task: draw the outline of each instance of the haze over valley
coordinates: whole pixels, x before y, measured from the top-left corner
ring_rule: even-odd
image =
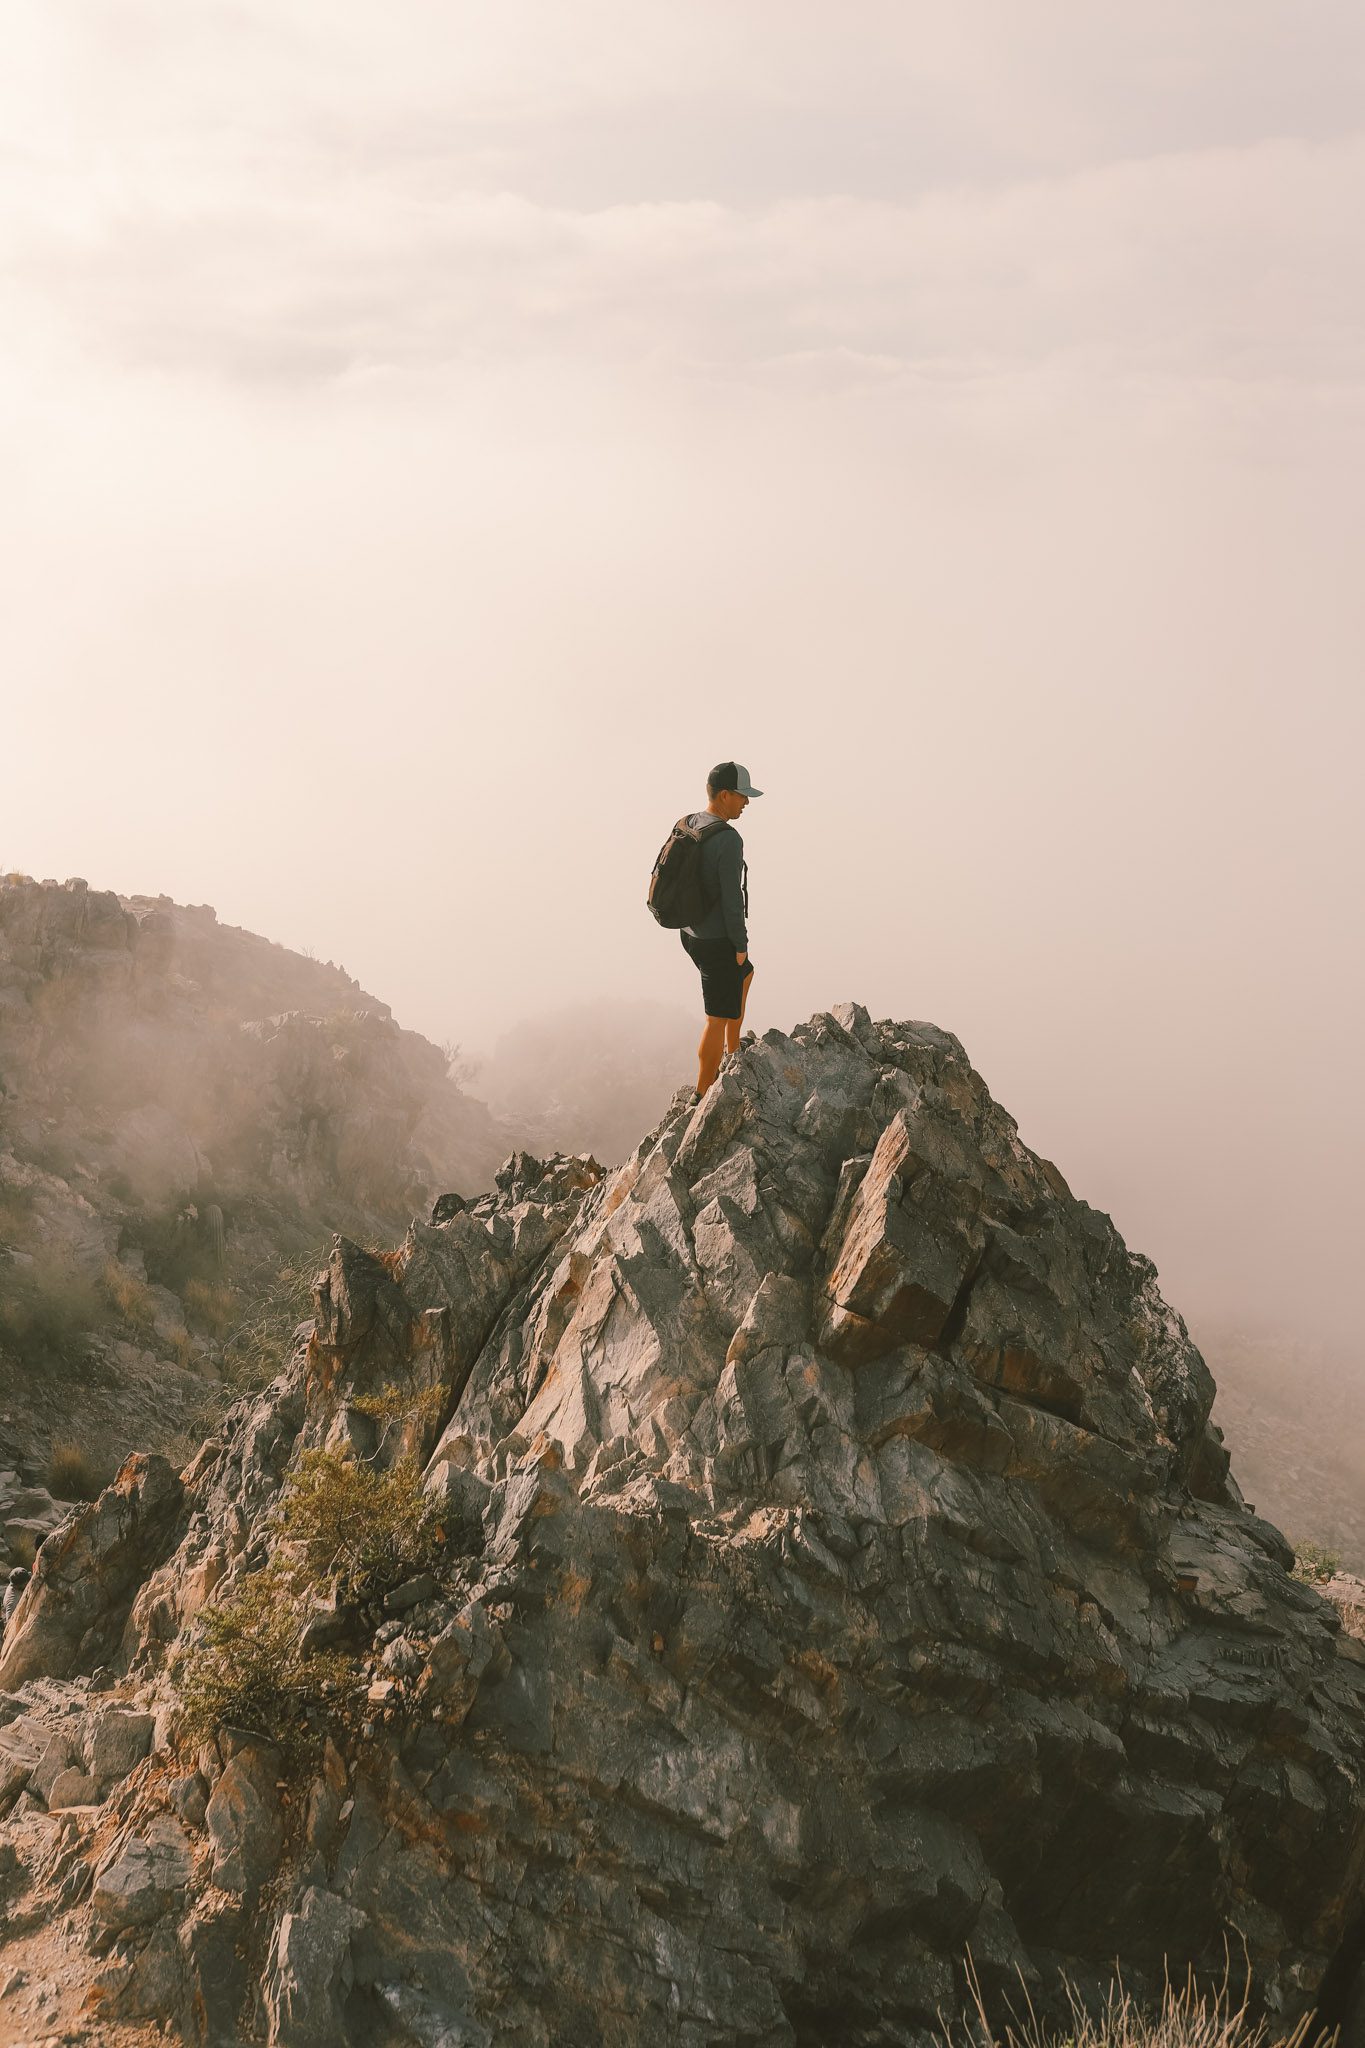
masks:
[[[1365,11],[1349,0],[851,0],[404,0],[14,1],[0,81],[0,2048],[936,2048],[1365,2047],[1365,1371],[1360,1334],[1365,648]],[[685,827],[697,871],[650,880],[664,840],[705,803],[727,831]]]

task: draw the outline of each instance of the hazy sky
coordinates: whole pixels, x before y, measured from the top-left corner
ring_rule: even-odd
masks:
[[[595,994],[695,1002],[691,969],[642,904],[653,853],[715,759],[737,753],[768,793],[747,820],[758,1029],[847,997],[954,1028],[1030,1140],[1157,1261],[1178,1305],[1353,1329],[1361,1218],[1362,333],[1365,300],[1365,16],[1356,0],[823,0],[389,0],[15,0],[0,79],[0,864],[216,905],[221,917],[342,962],[410,1024],[477,1049],[518,1017]]]

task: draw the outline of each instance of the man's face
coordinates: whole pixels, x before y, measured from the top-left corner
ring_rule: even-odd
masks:
[[[748,797],[734,791],[720,791],[717,800],[722,807],[721,815],[728,820],[737,819],[746,808],[749,801]]]

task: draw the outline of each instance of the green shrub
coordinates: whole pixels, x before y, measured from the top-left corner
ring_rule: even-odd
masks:
[[[439,1382],[419,1389],[405,1387],[389,1382],[379,1394],[354,1398],[349,1404],[355,1411],[384,1426],[400,1421],[410,1420],[422,1427],[438,1421],[446,1396],[446,1390]]]
[[[432,1563],[439,1549],[437,1513],[423,1491],[421,1471],[415,1459],[403,1458],[383,1472],[345,1453],[318,1449],[305,1452],[278,1511],[283,1538],[296,1547],[303,1570],[318,1586],[336,1579],[348,1598],[373,1601]]]
[[[246,1728],[279,1744],[291,1766],[300,1764],[320,1728],[358,1722],[361,1700],[359,1662],[339,1650],[303,1654],[300,1649],[305,1619],[315,1597],[332,1585],[347,1602],[374,1603],[392,1587],[434,1563],[443,1545],[437,1510],[423,1492],[421,1469],[414,1459],[403,1459],[382,1472],[344,1452],[316,1449],[304,1453],[271,1519],[280,1546],[271,1562],[200,1613],[190,1644],[173,1663],[172,1674],[183,1702],[186,1734],[211,1737],[224,1725]]]
[[[90,1454],[73,1442],[54,1443],[48,1463],[46,1484],[49,1490],[57,1500],[76,1502],[96,1500],[108,1482],[106,1471]]]
[[[190,1644],[173,1663],[173,1674],[183,1706],[185,1732],[192,1737],[211,1738],[224,1726],[240,1727],[276,1743],[291,1766],[299,1762],[320,1722],[332,1724],[347,1718],[354,1703],[357,1680],[356,1668],[337,1652],[300,1653],[301,1627],[297,1586],[287,1568],[275,1563],[248,1577],[225,1599],[202,1610]]]
[[[1312,1542],[1294,1544],[1295,1558],[1293,1576],[1309,1584],[1324,1584],[1335,1576],[1340,1567],[1340,1558],[1338,1554]]]

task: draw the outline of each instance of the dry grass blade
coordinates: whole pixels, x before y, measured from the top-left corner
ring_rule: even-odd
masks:
[[[966,1969],[970,2001],[965,2030],[975,2048],[1334,2048],[1337,2030],[1314,2029],[1316,2014],[1305,2014],[1287,2034],[1273,2034],[1267,2019],[1250,2017],[1250,1969],[1245,1970],[1240,1998],[1232,1994],[1230,1958],[1220,1985],[1214,1991],[1200,1990],[1190,1973],[1179,1989],[1167,1978],[1159,2007],[1153,2011],[1128,1992],[1117,1972],[1103,2007],[1097,2013],[1086,2005],[1074,1983],[1063,1983],[1069,2017],[1059,2025],[1039,2017],[1026,1983],[1020,1978],[1023,2014],[1012,2011],[1003,2029],[990,2019],[973,1959],[968,1951]],[[955,2030],[940,2022],[946,2040],[952,2048]]]

